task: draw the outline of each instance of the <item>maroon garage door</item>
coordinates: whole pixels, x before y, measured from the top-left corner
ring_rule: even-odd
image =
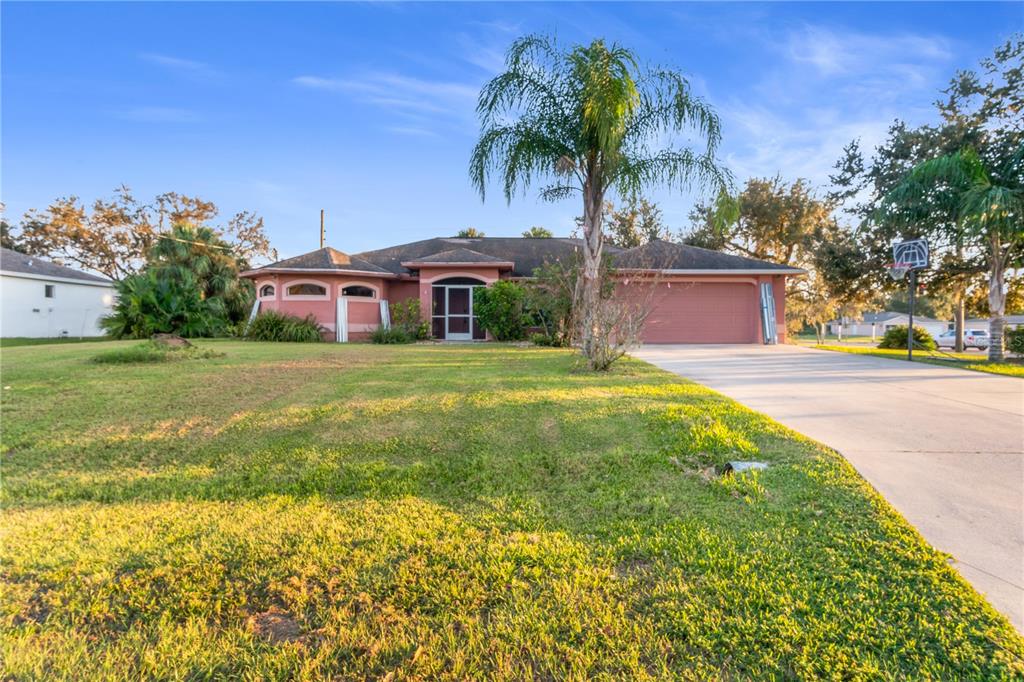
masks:
[[[646,343],[758,343],[758,328],[757,287],[748,283],[709,282],[697,283],[675,282],[670,284],[660,284],[652,299],[652,310],[647,319],[643,335]]]

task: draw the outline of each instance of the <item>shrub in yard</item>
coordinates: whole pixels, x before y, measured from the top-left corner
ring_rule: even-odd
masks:
[[[192,346],[184,347],[172,347],[151,341],[127,347],[109,350],[94,357],[93,361],[97,363],[108,364],[158,363],[178,360],[197,359],[204,359],[216,357],[223,357],[224,354],[210,349],[205,349]]]
[[[394,326],[387,328],[380,326],[371,334],[371,342],[377,344],[402,344],[411,343],[414,339],[402,329]]]
[[[538,346],[560,346],[564,345],[560,339],[544,333],[534,333],[530,335],[530,342]]]
[[[881,341],[877,347],[881,349],[907,349],[907,325],[899,325],[887,329]],[[914,344],[916,349],[934,350],[937,346],[933,338],[928,331],[923,328],[914,326]]]
[[[322,328],[312,314],[302,318],[271,310],[258,314],[249,326],[245,335],[248,339],[258,341],[293,342],[322,342]]]
[[[424,340],[430,337],[430,324],[422,319],[420,311],[420,299],[411,297],[393,304],[390,308],[392,327],[400,329],[411,339],[418,340]]]
[[[147,338],[156,333],[172,333],[187,337],[208,337],[224,334],[228,325],[223,298],[205,298],[196,277],[187,271],[178,272],[176,277],[164,277],[154,268],[128,277],[117,284],[118,295],[111,314],[101,320],[100,325],[113,338]]]
[[[168,239],[160,239],[148,252],[145,266],[141,272],[127,277],[116,284],[118,295],[111,314],[100,323],[113,338],[147,338],[155,333],[171,333],[186,337],[202,337],[219,336],[229,333],[231,325],[244,320],[250,309],[254,293],[251,283],[239,279],[240,262],[229,245],[213,229],[178,224],[173,227]]]
[[[526,330],[530,320],[525,308],[525,290],[523,286],[515,282],[500,280],[487,287],[474,288],[473,310],[481,326],[488,331],[499,342],[525,339]]]
[[[1004,331],[1006,350],[1013,353],[1024,355],[1024,326],[1015,328],[1008,328]]]

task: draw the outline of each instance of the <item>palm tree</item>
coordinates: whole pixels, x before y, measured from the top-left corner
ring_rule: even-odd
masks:
[[[903,182],[888,195],[889,202],[897,203],[918,197],[923,193],[934,191],[956,192],[960,230],[965,237],[986,249],[989,272],[989,290],[990,332],[989,361],[1001,361],[1004,357],[1004,338],[1006,291],[1005,276],[1007,268],[1024,254],[1024,146],[1020,146],[1003,164],[987,163],[970,146],[958,152],[926,161],[913,168]]]
[[[470,177],[484,199],[487,180],[493,172],[501,177],[506,201],[538,180],[548,182],[539,193],[544,200],[559,200],[579,192],[583,202],[583,266],[581,274],[581,351],[593,363],[595,313],[599,302],[604,201],[615,193],[634,198],[650,185],[660,184],[679,189],[712,185],[717,189],[728,185],[728,174],[714,159],[720,136],[720,121],[711,107],[692,93],[687,80],[677,71],[639,67],[635,54],[622,47],[599,40],[563,52],[551,39],[531,35],[515,41],[507,51],[505,71],[486,84],[480,93],[477,110],[482,130],[470,161]],[[690,132],[704,142],[696,152],[687,146],[661,145],[671,134]]]

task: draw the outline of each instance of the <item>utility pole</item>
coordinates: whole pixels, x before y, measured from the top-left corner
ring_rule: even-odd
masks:
[[[325,244],[325,224],[324,220],[325,214],[324,209],[320,209],[320,248],[323,249]]]

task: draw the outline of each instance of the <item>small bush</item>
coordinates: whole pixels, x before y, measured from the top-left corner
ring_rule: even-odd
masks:
[[[248,339],[256,341],[291,342],[321,342],[323,329],[312,314],[302,318],[270,310],[257,315],[248,328],[245,335]]]
[[[416,298],[410,298],[392,304],[390,308],[392,327],[400,329],[413,340],[424,340],[430,338],[430,324],[422,319],[420,311],[420,300]]]
[[[371,342],[377,344],[403,344],[410,343],[415,339],[402,329],[394,326],[387,328],[380,326],[371,334]]]
[[[530,320],[525,308],[525,290],[523,286],[515,282],[500,280],[487,287],[474,288],[473,311],[482,327],[488,331],[497,341],[512,341],[524,339]]]
[[[1004,332],[1005,340],[1005,347],[1009,352],[1024,355],[1024,326],[1014,328],[1006,328]]]
[[[564,338],[542,333],[534,333],[530,335],[530,342],[537,346],[558,347],[563,347],[567,345]]]
[[[887,329],[881,341],[877,347],[881,349],[907,349],[907,325],[899,325]],[[934,350],[937,346],[933,338],[928,331],[920,327],[914,327],[914,344],[916,349]]]
[[[224,354],[213,350],[194,347],[173,348],[149,341],[132,346],[106,351],[94,357],[93,362],[107,364],[161,363],[170,361],[222,357]]]

